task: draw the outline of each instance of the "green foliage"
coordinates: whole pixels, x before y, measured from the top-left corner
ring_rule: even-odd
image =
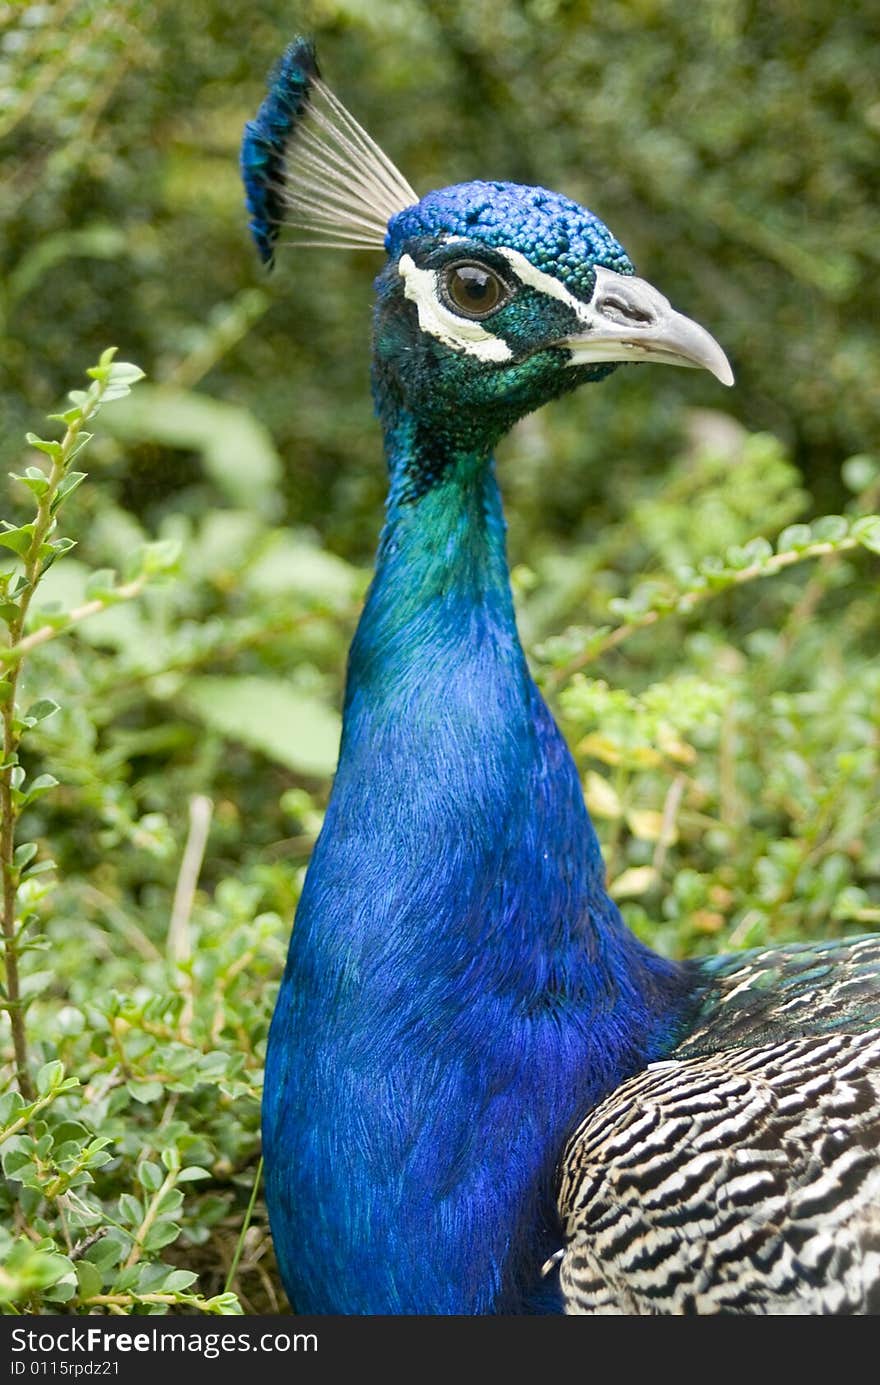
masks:
[[[864,929],[880,923],[880,757],[877,738],[880,679],[876,656],[876,557],[880,547],[880,465],[863,455],[846,463],[843,480],[855,493],[844,513],[789,525],[776,537],[767,524],[810,504],[773,441],[757,436],[735,440],[720,468],[718,453],[693,451],[673,466],[661,489],[648,485],[626,521],[599,536],[587,558],[570,559],[562,582],[554,561],[555,617],[576,606],[594,618],[538,643],[539,674],[549,692],[558,694],[563,724],[584,769],[585,794],[602,842],[611,887],[631,925],[651,943],[677,956]],[[528,573],[523,615],[544,615],[541,570]],[[711,554],[695,511],[715,514]],[[621,591],[620,555],[625,550],[627,565],[642,571]],[[750,466],[757,450],[765,457],[762,469]]]
[[[419,189],[481,174],[545,182],[595,206],[650,278],[729,347],[739,378],[720,415],[718,387],[695,372],[632,369],[522,422],[500,455],[521,627],[537,673],[575,749],[616,898],[638,932],[671,955],[862,931],[880,924],[880,685],[876,643],[880,466],[870,452],[880,421],[874,174],[877,109],[866,12],[820,0],[772,6],[478,1],[288,4],[59,0],[6,8],[0,48],[0,463],[12,471],[0,541],[0,708],[9,740],[4,757],[5,978],[0,1111],[0,1303],[7,1312],[228,1312],[282,1308],[257,1181],[262,1055],[286,938],[329,788],[347,649],[372,560],[384,481],[366,374],[372,262],[355,254],[283,259],[267,286],[248,241],[236,166],[238,137],[292,24],[316,31],[326,72]],[[21,439],[110,339],[151,376],[84,433],[97,404],[127,390],[136,373],[105,356],[50,438]]]
[[[878,115],[871,7],[812,0],[745,6],[725,0],[608,0],[599,6],[583,0],[374,0],[369,5],[342,0],[264,0],[256,7],[225,1],[57,0],[5,8],[0,71],[0,415],[9,421],[0,445],[11,463],[19,436],[110,339],[147,367],[152,388],[182,391],[181,409],[240,408],[271,435],[283,463],[280,486],[293,522],[319,525],[343,557],[368,562],[384,483],[368,390],[366,348],[373,260],[369,255],[286,254],[267,283],[248,237],[236,159],[242,127],[262,95],[265,75],[295,29],[314,32],[326,73],[419,190],[481,175],[545,183],[586,202],[608,222],[646,276],[718,337],[733,360],[738,386],[727,405],[744,424],[780,435],[825,510],[840,507],[839,467],[880,433],[877,245],[875,226]],[[523,554],[534,553],[534,538],[576,535],[601,503],[626,509],[637,475],[661,470],[683,434],[687,405],[716,401],[715,383],[696,374],[629,369],[587,406],[574,398],[526,425],[506,447],[516,505],[513,532]],[[172,438],[170,412],[156,410],[155,426],[170,430],[127,451],[102,447],[110,478],[143,511],[204,510],[227,495],[188,419]],[[611,459],[616,485],[604,484]]]
[[[149,544],[132,557],[122,586],[111,568],[94,570],[84,583],[86,602],[74,608],[48,611],[38,601],[49,571],[73,544],[55,536],[60,511],[86,476],[71,467],[92,436],[83,430],[105,404],[124,397],[143,373],[136,367],[115,362],[110,349],[89,373],[90,388],[70,392],[71,407],[52,417],[66,429],[60,443],[28,434],[29,446],[49,459],[48,469],[32,465],[11,477],[31,494],[34,516],[22,525],[4,521],[0,538],[13,560],[0,576],[7,645],[0,651],[4,760],[0,772],[0,867],[3,877],[3,1002],[13,1043],[16,1083],[0,1100],[0,1155],[4,1177],[3,1222],[20,1234],[3,1233],[0,1302],[19,1308],[132,1308],[150,1313],[176,1306],[211,1313],[240,1312],[236,1295],[189,1292],[198,1277],[162,1254],[183,1236],[197,1246],[227,1205],[218,1193],[194,1199],[199,1214],[191,1228],[181,1187],[226,1171],[228,1181],[256,1138],[260,1065],[252,1043],[265,1029],[266,1014],[238,978],[247,968],[251,987],[261,968],[255,954],[283,927],[277,916],[256,917],[237,883],[215,893],[248,918],[249,933],[200,938],[194,961],[187,895],[173,916],[167,963],[143,937],[140,979],[122,993],[93,987],[94,978],[75,968],[64,1006],[50,1000],[58,978],[52,935],[57,893],[50,878],[55,865],[19,825],[60,781],[50,772],[27,776],[24,762],[31,732],[63,711],[54,697],[21,700],[32,656],[82,623],[140,595],[151,580],[170,571],[175,555],[169,542]],[[234,1052],[218,1047],[228,1025],[247,1038]],[[187,1118],[187,1102],[196,1102],[200,1118]],[[31,1054],[37,1049],[42,1063],[34,1077]],[[151,979],[144,952],[159,965]]]

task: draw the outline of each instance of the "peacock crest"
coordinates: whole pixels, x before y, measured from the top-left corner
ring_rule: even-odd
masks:
[[[240,158],[252,231],[262,260],[271,266],[279,237],[286,226],[296,232],[290,245],[382,250],[390,218],[419,199],[402,174],[321,78],[312,42],[299,38],[290,45],[269,78],[269,92],[255,119],[247,124]]]

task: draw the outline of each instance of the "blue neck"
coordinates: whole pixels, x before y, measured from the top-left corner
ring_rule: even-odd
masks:
[[[670,1047],[685,998],[683,976],[634,940],[604,891],[602,862],[571,757],[528,672],[516,629],[505,556],[503,515],[490,461],[476,451],[437,456],[421,446],[415,422],[403,415],[387,433],[393,482],[376,574],[351,652],[340,763],[326,820],[306,881],[269,1045],[264,1122],[273,1233],[288,1291],[300,1312],[447,1312],[554,1311],[554,1290],[539,1279],[540,1266],[559,1244],[551,1200],[554,1166],[572,1124],[621,1079]],[[432,470],[439,476],[414,500],[413,478]]]

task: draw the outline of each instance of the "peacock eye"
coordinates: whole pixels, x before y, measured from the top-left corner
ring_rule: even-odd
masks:
[[[507,286],[499,276],[483,265],[472,262],[460,262],[446,267],[443,279],[443,289],[449,305],[456,313],[474,319],[484,318],[493,312],[506,301],[509,294]]]

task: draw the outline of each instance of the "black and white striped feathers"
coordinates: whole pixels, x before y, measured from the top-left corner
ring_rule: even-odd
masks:
[[[696,1025],[668,1060],[651,1066],[625,1083],[595,1109],[571,1139],[560,1166],[559,1205],[567,1242],[559,1273],[568,1313],[632,1315],[676,1314],[851,1315],[880,1313],[880,1032],[878,1021],[880,941],[870,938],[847,944],[772,950],[721,960]]]

